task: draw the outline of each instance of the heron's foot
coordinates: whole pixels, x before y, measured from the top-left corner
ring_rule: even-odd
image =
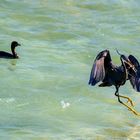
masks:
[[[140,113],[136,111],[136,110],[124,103],[122,103],[123,105],[127,107],[129,111],[133,112],[135,115],[140,116]]]
[[[135,110],[132,108],[128,110],[132,111],[135,115],[140,116],[140,113]]]
[[[130,103],[131,106],[134,107],[134,104],[132,100],[128,97],[127,99],[127,103]]]
[[[134,103],[133,102],[129,97],[120,95],[121,98],[123,98],[127,99],[127,103],[131,103],[129,104],[134,107]]]

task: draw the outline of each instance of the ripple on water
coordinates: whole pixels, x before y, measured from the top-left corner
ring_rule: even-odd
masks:
[[[10,51],[9,45],[12,40],[16,40],[22,44],[16,50],[20,57],[18,60],[10,60],[0,59],[0,135],[3,139],[26,140],[31,139],[36,140],[45,139],[54,140],[58,139],[75,140],[108,140],[117,139],[124,140],[126,139],[131,140],[140,138],[139,128],[139,121],[125,108],[118,103],[114,95],[114,87],[104,88],[92,87],[88,86],[88,80],[93,60],[98,52],[107,48],[111,51],[112,59],[116,64],[120,64],[119,56],[115,53],[115,48],[127,55],[130,53],[136,55],[140,61],[139,48],[140,20],[139,16],[140,10],[139,6],[140,2],[131,0],[127,1],[117,0],[93,0],[60,0],[24,0],[22,1],[16,0],[1,1],[0,16],[0,29],[1,33],[0,38],[0,50]],[[122,95],[130,96],[135,100],[139,111],[139,95],[135,93],[130,85],[126,84],[120,91]],[[131,126],[128,124],[135,124]]]

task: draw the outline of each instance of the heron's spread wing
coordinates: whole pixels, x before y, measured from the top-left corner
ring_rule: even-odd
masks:
[[[139,78],[133,77],[130,79],[130,82],[133,88],[138,92],[140,92],[140,78],[138,77]]]
[[[137,59],[132,55],[129,55],[128,57],[131,62],[135,67],[139,67],[139,63]]]
[[[100,82],[101,80],[102,82],[105,77],[106,71],[106,67],[109,63],[110,65],[111,59],[110,54],[108,50],[103,50],[105,51],[100,52],[97,56],[94,62],[91,72],[89,82],[89,84],[94,85],[99,82]]]
[[[128,57],[133,66],[135,70],[134,71],[131,67],[128,71],[129,77],[130,82],[132,86],[136,91],[140,92],[140,66],[138,61],[133,55],[129,55],[129,57]]]

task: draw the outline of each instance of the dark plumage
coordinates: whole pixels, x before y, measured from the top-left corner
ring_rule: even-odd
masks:
[[[119,87],[125,84],[125,82],[129,79],[132,86],[136,91],[140,92],[140,66],[138,61],[134,56],[130,55],[127,57],[123,55],[118,53],[120,56],[121,64],[122,62],[121,66],[117,66],[113,64],[111,58],[109,50],[104,50],[98,54],[94,62],[91,72],[89,82],[89,84],[93,86],[102,81],[102,82],[99,86],[101,87],[110,86],[114,85],[116,89],[115,95],[118,97],[118,101],[125,106],[136,115],[139,115],[134,109],[127,104],[123,102],[122,102],[121,98],[124,98],[128,100],[129,103],[130,101],[131,106],[134,106],[132,100],[128,97],[120,95],[119,94]]]
[[[17,52],[16,54],[15,49],[17,46],[21,46],[20,45],[18,42],[14,41],[11,43],[11,52],[13,53],[9,53],[4,51],[0,51],[0,58],[14,59],[17,59],[18,57]]]

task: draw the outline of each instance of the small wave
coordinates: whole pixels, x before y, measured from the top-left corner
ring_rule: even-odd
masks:
[[[140,138],[140,126],[135,126],[130,133],[130,134],[127,139],[128,140],[139,140]]]
[[[18,104],[17,107],[19,107],[19,108],[30,104],[27,102],[28,103]]]
[[[0,102],[9,103],[15,102],[15,98],[11,97],[13,98],[0,98]]]

